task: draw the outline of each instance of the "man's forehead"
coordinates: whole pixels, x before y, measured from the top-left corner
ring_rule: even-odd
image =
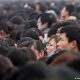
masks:
[[[66,37],[66,33],[58,33],[58,38],[61,38]]]
[[[67,7],[63,7],[62,11],[63,9],[65,12],[66,8]]]
[[[41,18],[39,17],[37,22],[41,22]]]

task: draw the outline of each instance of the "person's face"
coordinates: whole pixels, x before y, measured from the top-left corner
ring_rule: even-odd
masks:
[[[31,48],[35,53],[37,57],[37,61],[38,60],[44,56],[44,51],[39,52],[36,48],[35,50],[35,45],[32,45]]]
[[[40,10],[40,6],[37,4],[35,5],[36,9],[36,10]]]
[[[62,33],[57,36],[59,36],[59,40],[57,44],[57,48],[61,50],[72,50],[73,48],[73,42],[69,42],[67,37],[66,34],[67,33]]]
[[[45,29],[47,25],[45,22],[44,25],[41,21],[41,18],[39,18],[37,22],[37,26],[40,31],[41,29],[41,31]]]
[[[61,17],[66,17],[66,16],[68,13],[66,10],[65,6],[61,11]]]
[[[39,30],[42,30],[42,23],[40,17],[37,22],[37,26]]]
[[[49,54],[55,51],[53,50],[56,50],[56,42],[54,38],[50,40],[48,45],[47,48],[47,54]]]
[[[7,34],[3,31],[5,30],[0,30],[0,38],[3,38],[7,36]]]

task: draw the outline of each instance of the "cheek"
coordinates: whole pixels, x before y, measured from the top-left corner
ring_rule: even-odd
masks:
[[[37,23],[37,28],[40,24],[41,23]]]
[[[66,15],[65,11],[62,11],[61,14],[62,18],[63,17]]]
[[[68,42],[67,44],[64,40],[64,42],[60,42],[62,43],[60,44],[61,48],[66,49],[68,46]]]
[[[52,46],[47,49],[47,53],[50,53],[56,49],[54,48],[56,47]]]
[[[64,12],[62,10],[61,13],[62,17],[64,14]]]
[[[41,28],[42,24],[41,26],[41,23],[37,23],[37,27],[40,28]]]

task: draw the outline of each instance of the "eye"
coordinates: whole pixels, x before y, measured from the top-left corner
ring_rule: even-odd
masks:
[[[54,45],[49,45],[52,46]]]
[[[49,44],[48,43],[48,47],[51,47],[55,45]]]

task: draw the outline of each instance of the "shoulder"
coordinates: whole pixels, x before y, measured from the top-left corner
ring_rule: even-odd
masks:
[[[76,20],[78,18],[74,16],[71,16],[67,19],[70,20]]]

